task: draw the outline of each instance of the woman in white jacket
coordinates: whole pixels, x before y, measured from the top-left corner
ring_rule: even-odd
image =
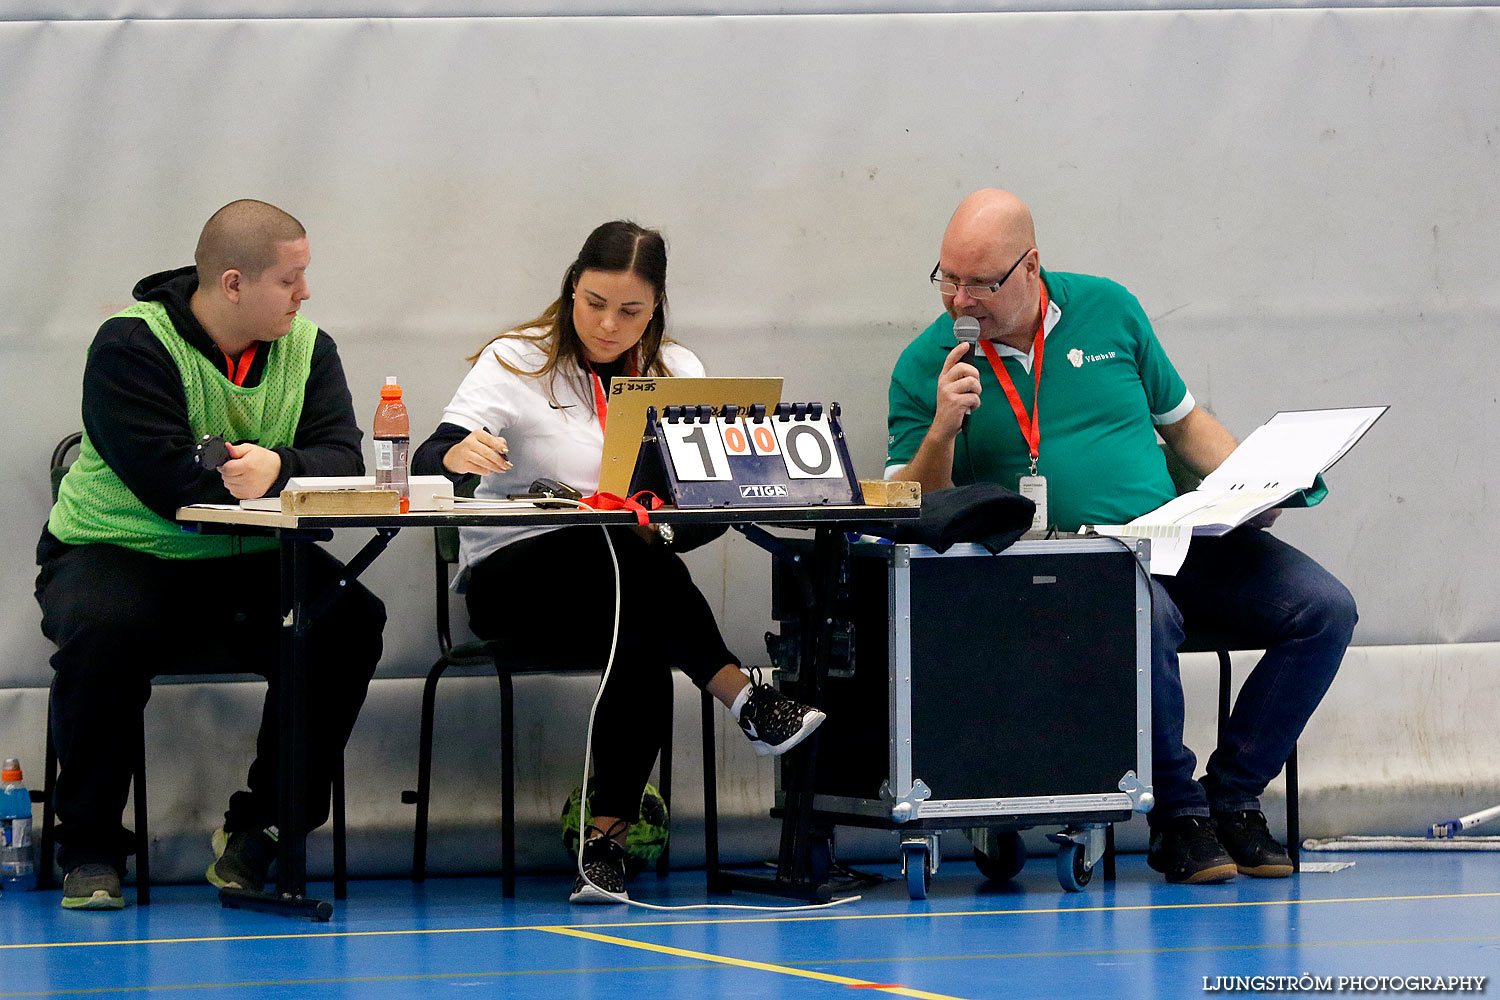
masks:
[[[595,228],[564,275],[560,295],[540,316],[498,336],[473,357],[474,364],[445,410],[442,424],[414,455],[413,472],[480,477],[476,497],[504,497],[543,477],[568,483],[587,495],[597,488],[610,379],[621,375],[702,376],[704,367],[690,351],[666,337],[666,247],[660,233],[621,220]],[[596,714],[594,734],[593,816],[583,848],[584,878],[575,879],[572,902],[609,902],[625,893],[625,833],[637,817],[641,796],[668,723],[672,693],[670,670],[676,667],[729,708],[760,754],[780,754],[800,742],[823,721],[823,713],[785,698],[767,684],[753,683],[727,649],[708,605],[678,555],[651,529],[614,526],[608,529],[619,564],[620,624],[614,663]],[[460,578],[476,636],[505,639],[518,658],[539,663],[606,663],[614,626],[615,576],[605,540],[595,527],[461,528]]]

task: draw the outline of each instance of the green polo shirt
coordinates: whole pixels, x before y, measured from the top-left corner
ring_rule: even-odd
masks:
[[[1054,309],[1049,309],[1041,382],[1039,473],[1047,478],[1050,520],[1062,531],[1076,531],[1080,524],[1123,524],[1173,499],[1175,492],[1154,427],[1179,420],[1193,408],[1192,396],[1164,352],[1136,298],[1119,284],[1097,276],[1041,271]],[[894,369],[889,394],[887,469],[903,466],[913,458],[934,418],[937,376],[955,343],[952,317],[941,315],[903,351]],[[978,355],[982,405],[971,415],[969,431],[957,439],[952,477],[955,483],[994,482],[1015,489],[1029,466],[1029,450],[1001,386],[982,352]],[[1002,360],[1028,413],[1033,412],[1034,382],[1018,353],[1001,350]]]

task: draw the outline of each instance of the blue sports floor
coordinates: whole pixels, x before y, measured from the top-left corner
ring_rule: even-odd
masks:
[[[1337,977],[1364,980],[1362,992],[1415,993],[1424,977],[1500,976],[1500,856],[1493,853],[1311,854],[1309,861],[1356,860],[1354,868],[1275,881],[1247,879],[1212,887],[1169,887],[1137,854],[1120,858],[1117,882],[1094,881],[1082,894],[1061,893],[1049,858],[1033,858],[1013,883],[984,883],[968,860],[946,859],[925,901],[911,902],[898,878],[876,888],[855,903],[821,913],[769,914],[703,911],[668,914],[618,907],[569,907],[566,878],[522,878],[515,901],[503,902],[494,879],[355,882],[329,924],[221,909],[208,885],[158,887],[148,908],[132,905],[116,913],[63,912],[55,892],[0,895],[0,997],[363,998],[409,997],[644,998],[778,997],[848,999],[862,993],[935,998],[1200,997],[1218,992],[1291,992],[1285,984],[1220,981],[1235,976],[1329,976],[1327,995],[1356,991]],[[634,897],[660,903],[702,902],[703,873],[681,871],[662,881],[649,874],[630,883]],[[769,897],[734,895],[733,902],[775,904]],[[1381,991],[1371,977],[1399,977]],[[1500,995],[1500,985],[1486,980],[1483,992]]]

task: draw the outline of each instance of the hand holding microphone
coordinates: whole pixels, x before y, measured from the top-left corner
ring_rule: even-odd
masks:
[[[961,344],[966,345],[967,349],[961,360],[965,363],[976,367],[977,344],[980,338],[980,324],[977,318],[969,316],[959,316],[954,323],[954,332],[956,340]],[[972,408],[965,410],[959,432],[967,434]]]

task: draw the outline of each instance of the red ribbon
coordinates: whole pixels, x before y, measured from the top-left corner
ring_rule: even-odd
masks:
[[[648,512],[663,507],[665,503],[652,492],[642,490],[628,497],[623,497],[607,492],[598,492],[583,498],[580,502],[594,509],[601,510],[630,510],[636,513],[637,523],[642,526],[648,525]],[[644,501],[637,498],[648,498]]]

